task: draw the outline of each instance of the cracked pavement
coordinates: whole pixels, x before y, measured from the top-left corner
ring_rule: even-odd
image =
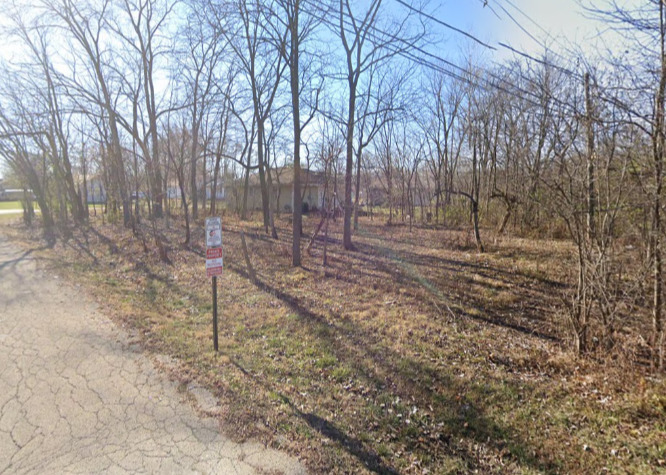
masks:
[[[71,286],[40,270],[30,252],[19,251],[0,235],[0,473],[205,473],[238,474],[269,473],[301,474],[307,472],[297,459],[255,442],[234,443],[221,433],[219,422],[213,417],[200,417],[173,383],[159,373],[151,361],[131,346],[127,335],[102,314],[94,303]],[[212,395],[197,387],[194,399],[211,401]]]

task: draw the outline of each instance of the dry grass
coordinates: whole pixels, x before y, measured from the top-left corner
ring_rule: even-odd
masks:
[[[653,473],[666,469],[666,385],[625,364],[573,359],[567,351],[558,311],[571,250],[566,243],[510,239],[497,240],[486,254],[476,255],[468,231],[388,226],[362,218],[354,252],[341,251],[340,222],[331,224],[328,268],[321,267],[323,240],[317,240],[312,256],[304,256],[304,268],[291,269],[289,224],[279,219],[279,241],[266,237],[258,223],[223,217],[226,272],[220,279],[220,355],[212,352],[210,285],[204,274],[201,222],[193,235],[194,247],[179,246],[183,233],[177,220],[166,233],[171,264],[160,263],[149,238],[146,247],[128,231],[100,224],[45,253],[53,269],[85,283],[122,324],[130,326],[149,352],[172,355],[179,363],[172,376],[186,383],[194,379],[212,389],[222,401],[225,426],[237,437],[259,437],[273,445],[300,454],[315,473],[464,473],[477,470],[481,473]],[[249,282],[240,245],[240,231],[246,232],[258,283]],[[312,233],[318,218],[307,217],[304,231]]]

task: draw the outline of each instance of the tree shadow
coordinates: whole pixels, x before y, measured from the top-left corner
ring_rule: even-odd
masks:
[[[396,475],[400,472],[382,462],[380,456],[372,451],[365,449],[362,442],[356,438],[351,437],[329,421],[320,417],[313,413],[305,413],[301,411],[285,396],[281,395],[281,399],[301,418],[312,428],[324,436],[338,443],[342,448],[362,462],[365,467],[369,470],[376,473],[391,475]]]
[[[296,297],[257,278],[255,282],[256,287],[280,300],[301,319],[303,331],[308,331],[321,342],[320,347],[331,348],[339,362],[353,367],[358,377],[380,394],[398,394],[406,400],[412,395],[421,407],[436,406],[448,435],[444,437],[447,444],[446,452],[463,460],[469,470],[482,469],[476,454],[472,450],[457,443],[462,438],[471,439],[480,444],[485,444],[499,451],[507,448],[519,463],[540,470],[555,472],[558,466],[549,459],[540,459],[530,453],[526,445],[511,429],[502,426],[487,416],[485,411],[475,400],[494,399],[493,390],[485,387],[484,383],[461,384],[446,371],[396,352],[387,346],[381,337],[369,334],[363,330],[350,319],[342,315],[335,315],[333,319],[329,319],[307,307]],[[357,459],[368,469],[377,473],[398,473],[395,469],[385,464],[377,453],[364,442],[346,433],[339,427],[317,414],[302,411],[285,396],[281,396],[300,418],[321,434],[337,442],[344,450]],[[231,266],[229,268],[240,277],[249,278],[248,273],[242,268]],[[407,436],[408,446],[416,450],[416,442]],[[261,381],[268,390],[278,393],[269,383]],[[242,371],[257,380],[248,371]],[[518,390],[510,387],[509,392]],[[401,427],[396,430],[410,429]]]
[[[37,248],[33,248],[23,252],[18,257],[0,262],[0,271],[3,271],[5,268],[14,267],[23,261],[29,258],[33,253],[38,251],[47,249],[49,246],[42,246]]]
[[[546,318],[547,312],[540,308],[547,302],[552,300],[555,292],[567,287],[564,284],[546,279],[538,279],[519,273],[508,272],[495,266],[488,266],[401,250],[397,251],[383,246],[357,243],[357,252],[352,254],[355,263],[353,267],[362,275],[365,269],[372,269],[384,274],[389,281],[426,292],[432,297],[448,305],[452,298],[460,304],[454,304],[459,314],[474,320],[510,329],[549,341],[561,341],[561,337],[554,326]],[[509,302],[493,301],[492,308],[475,289],[480,287],[491,293],[503,291],[512,296]],[[467,276],[470,272],[484,280],[479,281]],[[539,282],[539,286],[529,286],[534,281]],[[475,312],[465,309],[466,306],[473,308]],[[546,330],[537,327],[537,325],[546,326]]]

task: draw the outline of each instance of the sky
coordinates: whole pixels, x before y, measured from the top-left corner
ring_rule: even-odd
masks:
[[[426,8],[436,18],[468,32],[499,50],[482,52],[485,48],[480,47],[476,49],[488,59],[500,61],[513,55],[509,50],[498,45],[499,41],[505,43],[519,50],[533,55],[543,53],[545,45],[558,53],[575,45],[591,52],[599,49],[599,45],[612,44],[614,40],[609,40],[610,32],[599,22],[589,18],[578,0],[488,0],[485,7],[483,0],[436,0],[430,2]],[[463,36],[441,27],[441,33],[446,38],[443,48],[465,52],[469,50]],[[636,3],[638,0],[626,0],[620,3]],[[603,4],[605,0],[596,0],[596,4]],[[396,4],[396,0],[388,0]],[[599,32],[604,32],[601,38]],[[523,31],[521,25],[527,32]]]
[[[605,46],[615,44],[608,37],[613,35],[606,31],[601,39],[598,32],[605,30],[603,25],[586,17],[579,0],[487,0],[484,6],[484,0],[423,0],[425,11],[435,18],[467,32],[498,49],[492,50],[476,45],[464,36],[444,27],[434,24],[432,34],[440,41],[427,48],[431,53],[464,66],[466,56],[471,53],[475,60],[502,62],[514,56],[509,50],[500,46],[500,41],[533,56],[540,56],[544,51],[544,45],[560,53],[574,45],[583,47],[583,51],[593,52],[600,49],[599,45]],[[11,61],[15,50],[5,41],[4,47],[0,49],[0,56]],[[384,0],[384,8],[405,11],[399,0]],[[622,4],[638,3],[646,0],[617,0]],[[0,27],[7,24],[0,7]],[[422,0],[402,0],[412,5],[420,4]],[[13,0],[20,4],[29,4],[31,0]],[[609,0],[582,0],[602,4]],[[360,7],[369,0],[358,0]]]
[[[431,33],[442,40],[430,51],[450,59],[462,57],[470,52],[481,55],[485,59],[501,61],[513,55],[508,49],[498,46],[499,41],[530,54],[542,53],[544,44],[556,51],[572,44],[586,46],[592,51],[599,43],[598,32],[604,30],[604,25],[585,17],[579,0],[402,0],[413,5],[425,3],[423,10],[440,20],[469,33],[489,44],[498,47],[496,51],[477,46],[470,48],[471,42],[462,35],[444,27],[435,26]],[[384,0],[383,8],[405,11],[399,0]],[[0,56],[7,58],[13,49],[6,44],[0,51]],[[637,3],[642,0],[619,0],[620,4]],[[0,26],[7,23],[0,7]],[[582,0],[603,4],[609,0]],[[20,4],[29,4],[30,0],[13,0]],[[357,0],[360,7],[369,0]],[[520,23],[527,33],[515,23]]]
[[[485,0],[488,5],[484,7],[484,0],[426,0],[424,10],[439,19],[466,31],[492,44],[502,41],[533,52],[538,48],[538,44],[519,28],[507,14],[510,14],[538,39],[543,40],[546,35],[544,30],[554,37],[563,38],[580,43],[594,37],[596,33],[602,26],[591,20],[584,18],[580,0]],[[457,43],[462,36],[442,28],[442,32],[454,43]],[[401,8],[397,0],[384,0],[386,8]],[[620,4],[637,3],[641,0],[619,0]],[[413,5],[418,5],[421,0],[404,0]],[[13,0],[20,4],[30,4],[30,0]],[[583,0],[602,4],[609,0]],[[528,15],[538,26],[522,15],[521,11]],[[4,23],[2,16],[2,9],[0,9],[0,24]],[[358,0],[361,5],[368,0]]]
[[[401,0],[412,5],[424,3],[423,10],[437,19],[472,35],[497,49],[493,50],[478,45],[461,34],[435,23],[431,32],[438,41],[427,48],[429,52],[464,67],[467,56],[471,54],[474,59],[500,63],[513,57],[514,53],[499,44],[504,43],[516,49],[534,56],[543,55],[545,45],[558,54],[579,46],[586,55],[599,52],[620,42],[603,24],[586,16],[580,1],[602,5],[610,0]],[[384,0],[383,7],[396,12],[405,10],[400,0]],[[0,58],[12,60],[14,49],[5,41],[4,47],[0,49]],[[617,0],[622,5],[637,4],[646,0]],[[0,27],[7,24],[0,7]],[[13,0],[20,4],[29,4],[31,0]],[[370,0],[357,0],[360,8]]]

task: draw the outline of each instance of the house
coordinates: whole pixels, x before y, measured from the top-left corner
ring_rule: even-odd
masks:
[[[226,196],[225,190],[224,186],[218,185],[217,189],[215,194],[216,200],[224,200]],[[212,185],[211,186],[207,186],[206,191],[206,198],[207,200],[211,200],[212,196],[213,196]]]
[[[292,167],[283,167],[271,170],[272,184],[272,202],[274,211],[289,212],[293,211],[293,181],[294,175]],[[317,210],[323,208],[324,198],[325,178],[324,173],[301,168],[301,189],[303,200],[303,211]],[[249,182],[247,208],[257,210],[262,208],[261,188],[258,173],[254,173],[250,177]],[[244,189],[242,180],[237,180],[232,191],[228,196],[230,205],[234,206],[242,202]]]
[[[33,201],[35,198],[35,196],[30,189],[26,190],[22,189],[2,189],[0,192],[0,201],[21,201],[25,199],[29,196]]]
[[[87,204],[102,204],[106,203],[106,190],[103,182],[100,177],[92,177],[87,180],[86,185]]]

